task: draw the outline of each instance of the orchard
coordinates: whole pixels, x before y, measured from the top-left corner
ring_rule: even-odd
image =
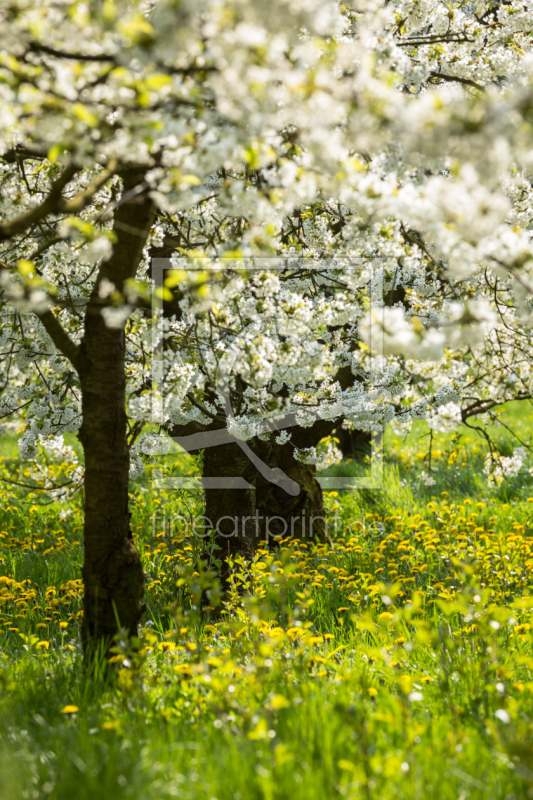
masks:
[[[280,0],[178,0],[36,3],[14,0],[0,6],[0,418],[0,623],[0,703],[7,726],[0,734],[0,788],[4,797],[79,797],[310,798],[533,798],[531,600],[533,235],[533,4],[527,0],[495,2]]]

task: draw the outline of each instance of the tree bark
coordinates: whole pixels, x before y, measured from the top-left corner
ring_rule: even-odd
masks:
[[[302,464],[294,458],[292,444],[276,445],[256,441],[247,443],[258,457],[273,470],[281,470],[290,479],[298,484],[300,490],[297,495],[290,494],[280,485],[272,482],[263,476],[237,444],[229,443],[206,448],[204,452],[203,478],[209,481],[205,489],[206,509],[206,526],[214,530],[219,548],[217,555],[223,560],[221,572],[224,583],[227,579],[227,558],[240,555],[247,560],[252,559],[259,542],[272,546],[283,536],[307,539],[327,540],[327,526],[321,488],[316,478],[316,471],[313,466]],[[216,478],[227,480],[232,478],[246,481],[250,488],[214,488],[211,482]]]
[[[231,571],[227,560],[240,556],[247,561],[253,559],[257,543],[256,506],[256,491],[254,483],[254,468],[245,454],[236,443],[229,443],[204,449],[204,478],[225,480],[240,479],[250,484],[249,488],[218,488],[207,485],[205,489],[205,506],[206,528],[211,528],[216,534],[215,541],[219,548],[215,553],[215,557],[221,559],[220,577],[223,589],[227,590],[229,585],[228,580]]]
[[[345,428],[340,424],[333,432],[333,437],[337,438],[339,442],[339,447],[345,459],[360,459],[365,455],[370,455],[371,449],[371,432]]]
[[[116,209],[114,223],[115,242],[112,257],[102,264],[87,308],[84,332],[76,362],[81,384],[83,421],[79,434],[85,456],[85,511],[84,534],[85,558],[82,573],[84,585],[84,615],[82,629],[82,642],[85,658],[90,657],[100,645],[106,651],[120,629],[125,629],[129,635],[135,635],[143,609],[144,577],[140,556],[133,542],[130,524],[129,501],[129,452],[127,436],[125,363],[126,350],[124,324],[119,328],[107,327],[101,310],[110,301],[100,298],[99,289],[103,279],[111,281],[119,292],[123,292],[125,281],[135,276],[153,219],[153,204],[147,196],[134,190],[142,184],[144,175],[129,171],[123,174],[124,192],[129,198]]]
[[[301,463],[294,458],[294,447],[288,443],[283,445],[274,445],[268,458],[269,466],[279,468],[300,486],[300,494],[292,496],[278,486],[266,480],[261,475],[257,479],[257,507],[260,520],[260,529],[259,538],[269,546],[273,546],[279,538],[287,537],[310,540],[316,539],[323,541],[327,539],[327,525],[323,501],[322,490],[316,478],[316,470],[314,466]]]
[[[218,555],[222,560],[222,581],[227,582],[227,558],[241,555],[247,560],[252,558],[258,543],[272,547],[284,537],[308,540],[331,541],[321,487],[316,477],[316,467],[298,462],[294,456],[294,446],[304,448],[316,445],[323,438],[332,433],[335,423],[319,421],[308,428],[295,429],[292,434],[292,441],[282,445],[257,441],[247,442],[251,449],[272,469],[281,471],[299,486],[299,494],[289,494],[285,489],[262,475],[237,444],[229,443],[204,448],[204,478],[242,478],[250,484],[250,489],[225,489],[205,488],[207,525],[217,532]],[[359,431],[347,432],[351,436],[342,437],[346,457],[360,458],[369,443],[370,435]]]
[[[125,628],[129,635],[135,635],[142,610],[144,576],[139,554],[133,543],[129,520],[128,494],[129,482],[129,456],[125,404],[125,377],[124,373],[125,341],[124,331],[106,328],[102,316],[89,317],[83,350],[85,366],[81,379],[83,422],[79,436],[85,452],[85,526],[84,530],[85,558],[82,572],[84,585],[84,614],[82,630],[82,643],[86,654],[101,639],[107,647],[119,629]]]

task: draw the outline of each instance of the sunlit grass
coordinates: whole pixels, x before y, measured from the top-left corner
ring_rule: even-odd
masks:
[[[274,553],[260,547],[253,565],[234,564],[234,593],[220,609],[210,576],[197,571],[200,544],[184,526],[168,526],[170,517],[195,518],[201,511],[200,493],[155,489],[147,477],[134,488],[132,526],[147,574],[147,612],[137,647],[117,641],[114,676],[87,675],[82,667],[78,635],[81,613],[82,520],[79,496],[61,504],[39,505],[43,497],[6,484],[0,507],[0,798],[192,798],[246,800],[250,798],[451,798],[533,798],[533,678],[531,577],[533,569],[533,489],[529,472],[489,488],[483,469],[486,450],[479,435],[466,429],[434,437],[430,486],[419,477],[427,470],[428,432],[421,423],[404,439],[391,433],[385,437],[383,479],[379,488],[325,493],[331,544],[282,540]],[[196,468],[190,458],[177,457],[168,468],[175,474],[188,475]],[[515,410],[522,438],[530,439],[528,408]],[[494,432],[510,454],[516,444],[504,427]],[[4,455],[12,474],[23,469],[12,450]],[[343,464],[346,473],[363,475],[369,464]]]

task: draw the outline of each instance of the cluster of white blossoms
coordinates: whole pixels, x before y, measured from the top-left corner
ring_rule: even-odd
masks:
[[[524,466],[529,454],[524,447],[519,447],[514,450],[513,455],[509,457],[498,454],[490,454],[485,461],[484,471],[488,476],[488,480],[489,484],[493,484],[500,485],[504,480],[513,478],[525,471]],[[533,470],[528,471],[533,475]]]
[[[107,326],[125,328],[132,476],[141,475],[143,457],[160,451],[162,437],[137,439],[148,422],[162,429],[224,427],[239,440],[270,437],[288,445],[292,427],[311,428],[316,421],[345,422],[360,430],[377,431],[425,417],[437,431],[512,399],[533,395],[531,334],[533,277],[533,157],[530,145],[533,128],[533,1],[511,0],[505,4],[435,0],[367,0],[354,7],[329,0],[275,1],[267,6],[255,0],[116,1],[97,10],[85,4],[19,1],[0,10],[5,56],[0,57],[0,217],[4,223],[30,213],[23,231],[0,229],[0,381],[9,413],[25,417],[27,427],[20,444],[25,459],[36,456],[38,437],[77,431],[81,423],[80,381],[52,341],[43,315],[47,308],[76,344],[82,339],[84,312],[95,284],[96,267],[113,253],[113,212],[124,199],[120,170],[129,165],[141,175],[138,189],[151,195],[157,211],[138,274],[120,293],[111,281],[102,281],[97,292]],[[69,168],[61,200],[42,223],[37,211]],[[306,463],[326,463],[312,447],[294,454]]]
[[[440,432],[448,432],[453,430],[461,424],[462,420],[461,409],[460,405],[454,402],[450,402],[431,410],[427,418],[428,425],[435,431]]]
[[[294,453],[296,460],[304,464],[315,466],[319,470],[323,470],[330,466],[340,462],[342,459],[342,453],[333,441],[329,441],[324,449],[318,451],[316,447],[296,449]]]
[[[424,485],[428,487],[436,484],[436,480],[430,473],[423,469],[418,476]]]
[[[171,447],[171,443],[167,436],[151,433],[144,433],[137,439],[135,443],[130,449],[130,479],[135,480],[144,475],[145,467],[145,461],[143,457],[151,457],[164,455],[168,453]]]
[[[35,443],[35,453],[44,453],[45,459],[30,458],[32,462],[25,475],[37,485],[42,486],[56,500],[66,497],[81,487],[83,482],[83,469],[79,463],[78,456],[74,448],[67,444],[62,434],[52,435],[46,436],[39,436]],[[58,483],[54,469],[54,464],[68,464],[67,478]]]

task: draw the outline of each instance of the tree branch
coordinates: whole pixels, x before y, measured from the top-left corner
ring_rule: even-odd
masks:
[[[460,34],[450,34],[448,35],[423,36],[417,37],[415,36],[411,39],[402,39],[394,41],[397,45],[402,47],[411,46],[415,47],[438,43],[471,43],[475,40]]]
[[[99,295],[100,282],[105,278],[112,282],[121,293],[126,280],[134,277],[143,256],[143,250],[149,236],[155,213],[154,203],[146,192],[148,185],[145,180],[144,171],[130,168],[120,172],[124,184],[123,195],[115,211],[113,229],[115,240],[112,257],[101,263],[97,279],[91,295],[91,304],[102,305]]]
[[[99,176],[82,192],[75,197],[69,200],[60,199],[59,206],[60,213],[78,213],[85,208],[92,198],[107,181],[117,172],[118,164],[116,160],[112,159],[109,163],[108,168]]]
[[[43,203],[12,219],[0,224],[0,241],[6,240],[17,234],[22,233],[34,224],[42,219],[47,215],[56,211],[63,190],[79,170],[79,167],[69,164],[61,174],[52,184],[50,192]]]
[[[116,57],[104,54],[99,54],[89,55],[78,53],[73,53],[61,50],[36,42],[31,42],[29,45],[29,49],[34,52],[39,52],[59,58],[75,60],[79,61],[116,63]]]
[[[34,311],[36,315],[40,320],[57,348],[70,362],[76,370],[78,369],[79,353],[79,346],[75,344],[51,310],[49,309],[43,312]]]
[[[430,72],[430,77],[443,80],[449,82],[457,82],[474,88],[479,91],[484,93],[485,89],[479,84],[469,79],[449,75],[434,71]]]
[[[32,149],[26,146],[16,145],[16,146],[6,151],[0,156],[1,160],[7,163],[14,163],[23,159],[45,160],[47,157],[47,152],[43,150]]]
[[[86,207],[94,195],[109,179],[117,171],[117,162],[113,159],[106,170],[99,176],[82,192],[70,200],[62,197],[63,190],[81,168],[72,164],[68,165],[58,178],[53,182],[50,192],[41,204],[12,219],[0,224],[0,241],[4,241],[15,235],[22,233],[49,214],[66,213],[78,213]]]

